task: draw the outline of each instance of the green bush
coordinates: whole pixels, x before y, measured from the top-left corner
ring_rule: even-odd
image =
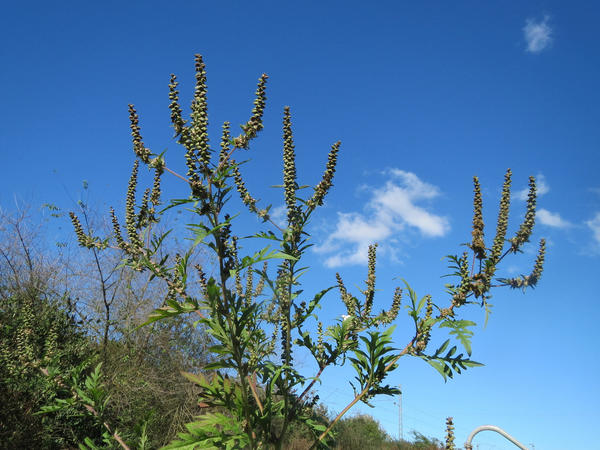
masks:
[[[383,448],[385,444],[390,441],[390,438],[377,421],[372,417],[368,415],[356,415],[339,421],[334,428],[336,435],[336,448],[347,450],[358,450]]]
[[[40,295],[39,291],[29,286],[0,301],[0,406],[0,448],[39,448],[48,449],[73,447],[85,437],[95,435],[93,420],[83,411],[73,408],[64,410],[54,416],[36,415],[41,407],[54,399],[61,389],[55,381],[47,378],[42,372],[48,365],[54,365],[64,372],[82,364],[93,355],[87,339],[64,306],[62,299],[49,299]]]

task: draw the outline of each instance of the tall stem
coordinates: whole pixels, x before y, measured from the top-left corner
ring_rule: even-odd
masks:
[[[287,280],[285,304],[285,315],[284,319],[286,324],[285,331],[285,365],[289,367],[291,364],[291,315],[291,310],[293,290],[294,271],[295,261],[286,260],[285,264],[289,265],[289,277]],[[281,436],[276,445],[276,449],[281,449],[283,444],[285,434],[291,419],[290,414],[291,410],[290,410],[288,390],[289,390],[289,381],[286,375],[283,380],[284,382],[284,408],[285,414],[281,434]]]
[[[232,303],[228,295],[228,290],[226,285],[228,277],[227,269],[225,266],[224,261],[227,256],[227,252],[221,231],[218,228],[214,233],[214,238],[218,256],[220,280],[223,303],[223,307],[222,312],[228,324],[228,331],[231,339],[232,349],[232,356],[236,364],[241,386],[242,406],[245,419],[245,431],[249,439],[251,449],[256,448],[256,435],[252,427],[249,397],[248,393],[249,389],[247,381],[248,374],[244,367],[243,359],[244,355],[240,348],[239,341],[230,312],[236,313],[235,308],[231,309]],[[219,224],[219,215],[223,205],[223,201],[219,191],[213,196],[212,189],[212,184],[209,179],[209,195],[213,204],[217,206],[213,212],[213,214],[208,216],[212,228],[217,228]],[[218,315],[222,311],[217,311]]]

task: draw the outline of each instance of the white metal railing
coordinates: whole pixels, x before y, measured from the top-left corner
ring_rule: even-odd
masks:
[[[523,450],[530,450],[513,437],[499,427],[492,425],[484,425],[479,427],[472,431],[467,440],[465,444],[465,450],[473,450],[473,446],[471,442],[476,434],[482,431],[493,431],[498,433],[514,444],[518,447]]]

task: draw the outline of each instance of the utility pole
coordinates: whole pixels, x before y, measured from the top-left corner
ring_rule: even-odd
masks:
[[[399,403],[399,438],[402,442],[403,438],[403,428],[402,407],[402,390],[401,385],[399,385],[399,389],[400,391],[398,405]]]

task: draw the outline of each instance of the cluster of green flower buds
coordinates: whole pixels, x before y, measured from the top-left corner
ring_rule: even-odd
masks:
[[[497,264],[500,260],[505,242],[505,237],[508,229],[508,225],[510,205],[510,191],[512,171],[508,169],[505,175],[502,191],[497,222],[496,233],[491,250],[491,254],[486,267],[486,273],[489,279],[491,280],[495,273]]]
[[[358,310],[359,306],[358,301],[356,298],[349,294],[347,290],[339,273],[336,273],[336,278],[342,302],[345,304],[347,311],[347,316],[354,316],[358,314]]]
[[[325,353],[323,324],[320,320],[317,325],[317,340],[316,357],[319,367],[323,367],[327,360],[327,356]]]
[[[171,121],[174,127],[175,133],[175,137],[179,137],[182,133],[184,129],[185,125],[185,121],[182,116],[182,112],[181,108],[179,104],[179,92],[177,89],[178,84],[177,79],[175,74],[171,74],[170,78],[169,89],[169,99],[170,101],[169,108],[171,112]]]
[[[13,368],[15,372],[22,370],[26,367],[34,365],[37,361],[35,356],[33,327],[36,325],[34,323],[33,304],[31,297],[27,296],[22,303],[22,320],[17,331],[16,342],[16,346],[18,353],[18,359],[22,366]]]
[[[510,278],[501,278],[499,281],[515,289],[519,288],[524,290],[528,287],[535,287],[542,273],[545,257],[546,243],[544,239],[541,239],[538,254],[534,266],[530,275],[521,276]]]
[[[275,346],[279,336],[279,321],[277,320],[274,325],[271,336],[271,338],[267,346],[265,353],[268,354],[272,354],[275,350]]]
[[[364,308],[363,312],[364,316],[370,316],[371,314],[375,292],[376,270],[375,272],[376,264],[376,252],[377,244],[369,245],[368,252],[368,270],[366,282],[366,289],[362,292],[365,296]]]
[[[241,126],[243,133],[236,137],[233,141],[235,148],[248,149],[250,141],[256,137],[259,131],[263,129],[262,119],[266,103],[266,84],[268,77],[266,74],[262,74],[259,80],[258,86],[255,95],[254,107],[252,111],[252,115],[247,123]]]
[[[459,260],[459,269],[460,283],[458,287],[455,291],[452,297],[452,305],[456,307],[462,306],[466,301],[467,297],[471,290],[472,285],[470,276],[468,258],[468,254],[465,252]]]
[[[229,158],[231,150],[230,145],[231,138],[230,133],[230,122],[225,121],[222,126],[222,135],[220,144],[219,165],[224,166],[227,162]]]
[[[482,210],[483,205],[482,200],[481,190],[478,177],[474,177],[474,212],[473,221],[472,242],[470,246],[474,253],[476,258],[483,260],[486,256],[486,251],[484,239],[484,224]]]
[[[204,296],[208,295],[207,294],[207,280],[206,275],[201,265],[197,264],[193,267],[195,267],[198,277],[198,282],[201,288],[201,291]]]
[[[529,238],[531,235],[535,224],[536,208],[536,184],[535,179],[532,175],[529,179],[529,189],[527,201],[527,208],[524,220],[516,234],[510,241],[511,245],[510,251],[514,253],[518,252],[520,248],[524,243],[529,242]]]
[[[137,180],[139,164],[138,159],[134,163],[127,190],[125,209],[125,219],[126,229],[129,240],[129,244],[127,249],[130,253],[135,254],[139,253],[144,245],[138,235],[138,226],[139,224],[135,210]]]
[[[256,286],[253,295],[254,298],[261,296],[265,286],[265,277],[261,276]],[[268,268],[268,263],[269,262],[265,261],[262,268],[262,273],[266,273]]]
[[[457,270],[456,274],[461,280],[456,286],[450,285],[452,294],[452,305],[450,309],[444,316],[452,316],[452,309],[461,306],[467,302],[467,298],[472,295],[476,298],[480,298],[485,303],[492,285],[492,281],[500,261],[509,253],[515,253],[521,250],[522,246],[529,241],[535,222],[536,196],[536,185],[534,177],[529,177],[529,190],[525,217],[514,237],[508,240],[509,247],[505,252],[506,236],[508,225],[511,194],[510,189],[512,173],[509,168],[506,172],[501,196],[497,221],[496,232],[491,249],[485,248],[481,190],[478,178],[474,177],[474,207],[472,241],[468,246],[473,252],[473,267],[469,269],[467,254],[463,254],[461,258],[450,257],[455,262]],[[498,279],[502,284],[515,288],[523,288],[535,286],[542,274],[545,251],[545,241],[542,239],[535,264],[531,275],[512,278],[504,278]],[[479,269],[475,272],[475,259],[479,260]]]
[[[254,213],[258,213],[257,200],[249,193],[241,174],[239,170],[239,166],[236,162],[232,160],[232,168],[237,190],[243,203],[247,206],[250,211]]]
[[[397,317],[400,309],[402,296],[402,290],[400,287],[396,287],[393,297],[392,304],[390,310],[386,311],[382,311],[376,318],[376,322],[383,325],[388,325],[392,323]]]
[[[376,254],[377,244],[372,244],[368,250],[368,263],[367,278],[365,282],[366,288],[360,292],[365,296],[365,301],[361,304],[358,299],[350,294],[347,290],[339,273],[336,273],[337,284],[342,301],[346,307],[347,313],[347,318],[352,320],[354,325],[359,328],[372,326],[373,325],[378,326],[391,324],[396,318],[399,312],[402,295],[402,289],[397,287],[394,294],[391,307],[388,311],[383,310],[376,316],[371,315],[374,300],[376,276]]]
[[[191,145],[195,158],[198,162],[203,173],[208,175],[208,165],[210,161],[210,155],[211,151],[209,146],[208,129],[208,122],[206,73],[205,66],[201,55],[197,54],[195,57],[195,75],[196,81],[195,85],[194,96],[191,107],[191,125],[189,128],[189,134]]]
[[[424,317],[418,321],[418,329],[415,342],[413,346],[414,350],[418,353],[422,353],[426,348],[429,342],[431,335],[432,324],[429,322],[432,317],[433,313],[433,304],[431,296],[428,295],[426,298],[426,312]]]
[[[135,155],[141,159],[144,163],[148,163],[151,153],[149,149],[144,145],[141,135],[139,124],[139,119],[136,111],[133,105],[129,103],[129,112],[131,133],[133,142],[133,148]]]
[[[99,240],[99,238],[90,235],[84,232],[83,228],[79,219],[72,211],[69,214],[80,246],[88,248],[95,248],[102,249],[106,247],[106,243]]]
[[[320,182],[318,184],[314,189],[313,195],[307,202],[308,208],[313,209],[317,206],[323,206],[323,201],[333,184],[333,178],[335,174],[337,162],[337,158],[341,142],[339,141],[333,144],[329,153],[325,171]]]
[[[284,109],[283,130],[283,137],[284,141],[283,152],[283,176],[284,196],[287,209],[287,213],[288,223],[293,226],[298,220],[299,209],[297,205],[296,192],[298,188],[295,160],[295,148],[292,129],[290,108],[286,106]]]
[[[447,450],[453,450],[457,447],[455,447],[454,439],[455,441],[454,431],[453,418],[449,416],[446,420],[446,434],[445,445],[444,449]]]

